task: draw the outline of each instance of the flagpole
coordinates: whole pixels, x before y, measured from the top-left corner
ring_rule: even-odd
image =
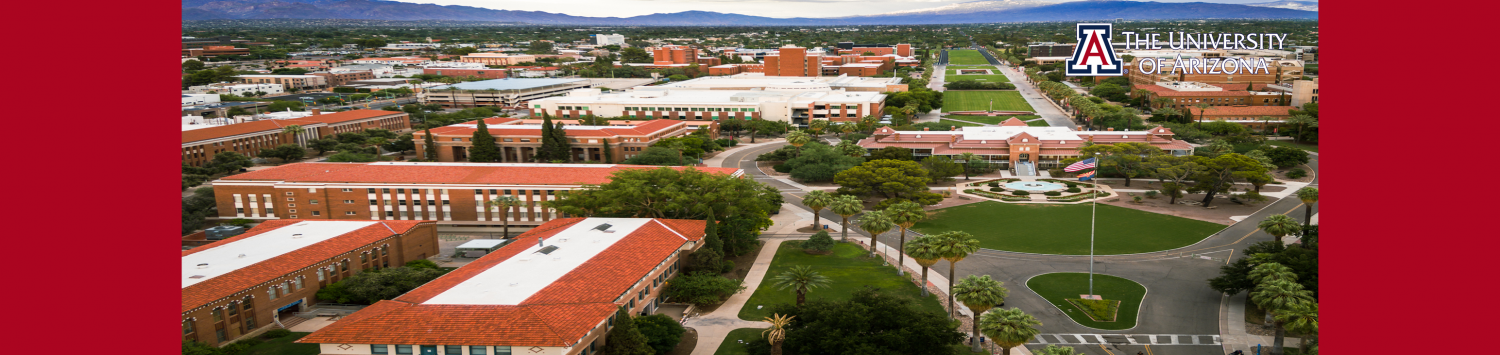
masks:
[[[1093,287],[1095,236],[1096,217],[1097,207],[1097,195],[1100,184],[1096,181],[1093,191],[1093,200],[1091,210],[1090,248],[1089,271],[1089,295],[1094,297]],[[1094,175],[1090,180],[1097,180],[1099,167],[1102,166],[1102,162],[1098,160],[1099,153],[1095,153],[1095,166]]]

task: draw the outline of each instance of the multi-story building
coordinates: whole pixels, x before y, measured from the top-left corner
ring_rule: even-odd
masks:
[[[818,77],[822,75],[822,53],[816,52],[810,54],[806,48],[788,45],[778,49],[776,53],[764,56],[764,76]]]
[[[1258,95],[1249,91],[1241,90],[1228,90],[1222,87],[1194,82],[1173,81],[1175,82],[1160,82],[1149,85],[1137,85],[1132,88],[1150,92],[1149,100],[1154,108],[1170,107],[1181,110],[1187,107],[1203,104],[1214,106],[1232,106],[1239,105],[1262,106],[1274,105],[1279,106],[1284,104],[1270,102],[1274,99],[1268,95]],[[1166,98],[1172,101],[1163,105],[1156,102],[1158,98]],[[1257,98],[1265,96],[1266,102],[1258,102]]]
[[[743,89],[736,90],[682,89],[658,86],[637,88],[624,92],[603,93],[598,90],[575,90],[564,96],[531,101],[532,118],[538,118],[544,111],[556,117],[573,118],[589,115],[635,119],[655,119],[709,121],[724,119],[748,119],[758,118],[806,126],[812,120],[853,121],[868,115],[880,116],[886,95],[876,91],[850,91],[829,88],[827,84],[803,83],[772,89],[759,90]]]
[[[624,35],[614,34],[609,35],[601,34],[594,35],[595,39],[595,44],[599,46],[614,45],[625,45],[625,39]]]
[[[858,55],[867,52],[871,52],[875,55],[880,55],[893,54],[903,57],[913,57],[912,49],[910,44],[897,44],[893,46],[885,44],[859,44],[852,42],[839,42],[836,46],[838,54],[854,54]]]
[[[574,89],[595,87],[601,85],[588,79],[534,78],[518,79],[512,78],[469,82],[428,88],[418,98],[427,104],[438,104],[445,108],[502,107],[521,107],[526,102],[536,99],[564,94]]]
[[[572,147],[571,161],[581,162],[586,161],[617,163],[636,155],[660,139],[680,136],[692,133],[689,125],[684,122],[669,120],[650,120],[628,125],[596,126],[572,125],[563,126]],[[541,146],[541,125],[538,121],[496,117],[484,120],[489,131],[500,147],[501,162],[533,162]],[[438,161],[446,162],[467,161],[472,144],[472,136],[477,130],[477,123],[463,123],[430,129],[438,149]],[[548,112],[557,113],[556,117],[566,120],[590,113],[589,107],[575,106],[564,106]],[[425,132],[415,132],[413,139],[418,146],[418,151],[425,149]],[[533,109],[539,116],[542,109]]]
[[[281,75],[260,74],[256,75],[241,75],[237,76],[238,80],[243,83],[254,84],[278,84],[283,85],[286,91],[303,90],[301,91],[322,90],[330,88],[326,77],[315,75]]]
[[[650,87],[638,87],[638,89],[647,89],[661,87],[675,89],[710,90],[773,90],[818,91],[840,90],[849,91],[897,92],[909,90],[907,84],[902,84],[902,77],[863,77],[841,76],[805,77],[771,76],[755,73],[746,73],[729,76],[702,77],[685,81],[668,83]]]
[[[322,76],[329,87],[338,87],[347,85],[350,81],[367,80],[371,80],[377,78],[372,71],[341,71],[337,72],[320,72],[308,73],[311,75]]]
[[[1027,53],[1028,58],[1033,57],[1071,57],[1075,44],[1044,43],[1038,44],[1029,45]]]
[[[507,66],[536,61],[537,56],[526,54],[481,53],[473,53],[459,58],[459,62],[476,63],[487,65]]]
[[[1292,82],[1290,105],[1301,108],[1305,103],[1315,103],[1319,102],[1318,78],[1314,78],[1311,80],[1296,80]]]
[[[249,55],[249,48],[240,48],[232,46],[204,46],[200,48],[186,48],[182,49],[182,55],[190,57],[214,57],[230,55]]]
[[[1174,155],[1192,155],[1193,146],[1184,141],[1174,139],[1174,133],[1163,127],[1152,128],[1147,131],[1074,131],[1064,127],[1031,127],[1018,119],[1012,117],[997,126],[975,127],[962,127],[952,131],[896,131],[889,127],[883,127],[875,131],[873,136],[860,140],[857,144],[868,149],[879,149],[887,147],[900,147],[912,149],[915,157],[946,156],[953,158],[962,153],[973,153],[993,163],[1001,164],[1003,168],[1015,167],[1019,163],[1042,169],[1057,168],[1062,160],[1079,156],[1079,151],[1086,143],[1101,144],[1110,144],[1122,142],[1137,142],[1149,144]]]
[[[699,51],[695,48],[687,46],[671,45],[666,46],[651,48],[653,55],[653,64],[659,65],[682,64],[688,64],[695,63],[699,55]]]
[[[375,57],[355,59],[349,62],[356,64],[372,64],[389,65],[393,66],[398,65],[426,65],[436,63],[431,59],[426,57],[412,56],[400,56],[396,57]]]
[[[263,93],[267,95],[279,94],[283,93],[284,86],[275,84],[241,84],[215,83],[212,84],[189,87],[188,92],[199,94],[226,94],[238,96],[248,96],[253,93]]]
[[[1290,115],[1290,111],[1294,106],[1257,106],[1237,105],[1235,106],[1219,106],[1209,107],[1206,111],[1197,107],[1187,107],[1186,109],[1190,114],[1192,119],[1196,121],[1222,121],[1238,123],[1248,126],[1266,129],[1269,125],[1283,123]]]
[[[215,155],[221,152],[235,152],[249,156],[256,156],[262,149],[273,148],[282,144],[295,144],[306,146],[307,141],[347,132],[360,132],[374,127],[399,132],[410,129],[409,115],[403,112],[376,110],[356,110],[325,114],[314,108],[311,116],[285,119],[265,119],[182,131],[182,162],[194,166],[200,166],[212,160]],[[293,125],[301,127],[303,132],[294,136],[284,133],[285,128]]]
[[[580,189],[585,185],[607,184],[614,172],[630,169],[654,169],[662,167],[600,164],[553,164],[376,162],[372,163],[295,163],[233,175],[213,181],[219,214],[217,219],[226,220],[242,218],[257,221],[284,218],[381,221],[433,220],[443,229],[511,226],[526,228],[562,217],[557,210],[543,207],[539,203],[559,198],[558,192]],[[524,203],[509,210],[491,207],[485,203],[502,196],[515,197]],[[702,171],[739,177],[743,175],[743,170],[731,168],[695,168]]]
[[[489,79],[504,79],[509,77],[507,69],[464,69],[442,68],[422,68],[422,74],[435,75],[441,75],[455,77],[477,77]]]
[[[248,337],[276,326],[281,317],[308,309],[316,301],[316,292],[325,286],[364,271],[403,265],[406,261],[423,259],[438,254],[436,224],[431,221],[332,221],[277,220],[263,222],[243,234],[181,252],[181,312],[183,339],[217,345]],[[269,203],[273,196],[265,193],[260,199]],[[255,197],[244,203],[256,204]]]
[[[636,218],[570,218],[550,222],[518,237],[501,248],[394,299],[380,301],[297,341],[319,344],[322,354],[440,354],[497,354],[594,355],[603,346],[617,311],[623,307],[629,315],[652,313],[660,305],[665,282],[682,270],[684,256],[701,248],[705,225],[704,221]]]
[[[182,94],[182,106],[187,107],[187,106],[204,105],[214,104],[220,102],[220,98],[218,94],[191,94],[186,93]]]

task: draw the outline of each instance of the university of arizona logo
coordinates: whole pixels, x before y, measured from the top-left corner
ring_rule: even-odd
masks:
[[[1121,61],[1116,55],[1111,44],[1112,24],[1077,24],[1077,34],[1078,42],[1071,58],[1066,60],[1065,74],[1069,76],[1123,76],[1124,72]]]

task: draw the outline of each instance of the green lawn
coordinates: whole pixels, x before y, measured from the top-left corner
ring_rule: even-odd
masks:
[[[1030,253],[1074,255],[1088,255],[1089,251],[1091,204],[1062,205],[1014,204],[988,201],[935,210],[931,219],[916,224],[913,229],[928,235],[954,230],[966,231],[979,239],[983,248]],[[1142,253],[1180,248],[1200,241],[1225,227],[1219,224],[1107,205],[1098,205],[1097,217],[1096,254],[1101,255]]]
[[[765,341],[761,334],[765,330],[761,328],[742,328],[730,331],[730,332],[715,352],[714,355],[748,355],[749,353],[744,345],[754,341]]]
[[[976,50],[948,50],[948,60],[950,64],[959,65],[987,65],[992,64],[987,61],[983,55]]]
[[[1268,140],[1264,143],[1271,145],[1277,146],[1297,148],[1307,150],[1313,152],[1318,152],[1318,148],[1316,144],[1296,143],[1292,141],[1274,140]],[[946,92],[945,97],[946,99]]]
[[[962,127],[981,126],[982,125],[976,124],[946,119],[941,119],[939,123],[945,125],[955,126]]]
[[[974,75],[946,75],[944,78],[945,82],[952,82],[962,80],[973,80],[983,82],[1009,82],[1008,78],[1004,75],[1000,74],[988,75]]]
[[[994,100],[994,110],[1001,111],[1035,111],[1017,91],[979,91],[965,90],[963,91],[945,91],[943,97],[944,106],[941,112],[960,111],[983,111],[989,109],[990,99]]]
[[[1048,127],[1051,125],[1045,120],[1037,120],[1033,121],[1030,121],[1026,122],[1028,126],[1039,127]]]
[[[959,69],[989,69],[997,73],[999,69],[994,66],[990,65],[984,65],[982,66],[970,66],[954,67],[958,69],[947,69],[945,72],[946,75],[956,75]]]
[[[1019,115],[1011,116],[1007,115],[997,116],[984,116],[962,115],[954,115],[949,117],[952,118],[968,121],[989,124],[998,124],[1013,117],[1023,121],[1032,119],[1041,118],[1037,115]]]
[[[295,341],[310,334],[311,333],[291,333],[291,335],[285,337],[268,340],[260,344],[247,349],[247,350],[240,355],[317,355],[322,353],[318,344],[306,344],[292,343]]]
[[[1116,320],[1112,322],[1097,322],[1084,315],[1083,311],[1064,300],[1068,298],[1077,298],[1089,292],[1089,273],[1052,273],[1037,276],[1028,280],[1026,286],[1060,309],[1076,322],[1088,327],[1109,330],[1123,330],[1135,327],[1137,314],[1142,300],[1146,293],[1145,287],[1131,280],[1107,275],[1093,274],[1093,292],[1107,300],[1117,300],[1121,301]]]
[[[795,293],[790,290],[778,290],[773,285],[773,278],[794,266],[808,265],[831,280],[830,286],[811,290],[807,295],[808,302],[819,299],[837,301],[847,300],[853,292],[867,285],[877,287],[899,295],[905,295],[917,300],[918,307],[937,313],[946,313],[935,297],[920,297],[920,289],[906,278],[897,275],[894,266],[883,266],[883,259],[867,257],[868,251],[854,244],[846,243],[837,244],[830,255],[813,255],[805,253],[800,247],[800,241],[787,241],[780,246],[762,282],[748,300],[738,315],[741,319],[759,321],[771,315],[769,306],[781,303],[795,303]],[[766,306],[760,310],[756,306]]]

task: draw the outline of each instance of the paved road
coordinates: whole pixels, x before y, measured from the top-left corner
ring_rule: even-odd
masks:
[[[1271,214],[1285,214],[1302,221],[1304,209],[1301,200],[1291,197],[1271,203],[1242,222],[1231,226],[1194,245],[1170,251],[1120,256],[1095,256],[1095,273],[1124,277],[1140,283],[1148,289],[1139,314],[1136,328],[1122,331],[1107,331],[1081,326],[1059,312],[1056,307],[1024,287],[1025,280],[1038,275],[1057,272],[1088,272],[1088,256],[1037,255],[991,250],[984,250],[964,260],[956,269],[956,279],[972,275],[986,275],[1003,282],[1010,291],[1006,307],[1019,307],[1038,318],[1043,324],[1040,328],[1044,334],[1182,335],[1177,345],[1155,345],[1147,349],[1150,340],[1137,339],[1138,346],[1123,340],[1116,344],[1080,343],[1074,347],[1081,354],[1106,355],[1134,354],[1137,350],[1155,355],[1223,354],[1223,348],[1205,340],[1194,346],[1187,336],[1203,340],[1210,336],[1217,341],[1221,295],[1207,287],[1206,280],[1218,275],[1219,266],[1244,256],[1237,252],[1252,244],[1275,239],[1254,225]],[[801,201],[802,192],[760,173],[754,164],[754,157],[785,145],[781,143],[748,149],[731,154],[720,166],[741,168],[758,181],[765,182],[782,190],[786,202],[811,212]],[[1027,348],[1040,349],[1048,343],[1073,342],[1053,337],[1041,337]],[[880,235],[881,242],[897,246],[897,231]],[[820,215],[836,224],[840,217],[825,210]],[[1317,156],[1312,156],[1309,165],[1313,171],[1317,172]],[[946,261],[932,266],[936,270],[947,270]],[[850,233],[869,236],[858,229],[851,228]],[[1191,254],[1205,255],[1217,260],[1200,259]],[[1158,342],[1173,342],[1162,337]],[[1317,187],[1316,179],[1310,186]]]

